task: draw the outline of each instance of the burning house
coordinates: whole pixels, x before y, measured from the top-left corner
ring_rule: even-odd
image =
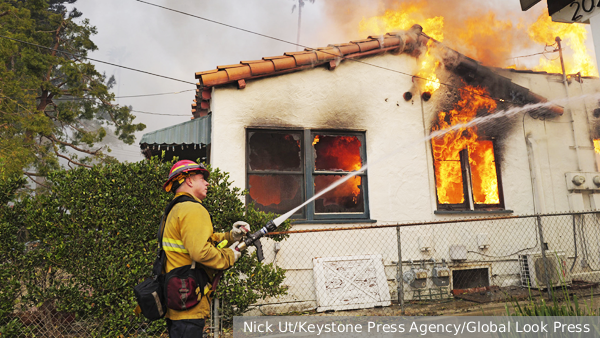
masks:
[[[598,105],[600,82],[596,77],[572,76],[564,79],[562,74],[485,67],[477,61],[445,46],[426,34],[418,24],[408,30],[335,45],[230,65],[196,73],[198,88],[192,108],[193,120],[204,132],[199,142],[174,140],[181,125],[144,135],[140,146],[148,155],[162,146],[174,150],[198,147],[186,157],[194,159],[204,156],[210,164],[230,173],[234,184],[249,191],[246,202],[253,202],[261,210],[283,214],[314,196],[338,179],[369,164],[367,168],[341,185],[317,198],[292,216],[295,230],[308,230],[323,227],[352,227],[405,222],[447,220],[475,216],[486,217],[600,209],[600,176],[593,141],[600,136]],[[402,249],[413,260],[444,259],[449,262],[460,261],[460,271],[465,269],[465,260],[473,260],[472,270],[492,268],[493,264],[477,264],[477,256],[467,256],[467,252],[485,250],[485,255],[495,255],[504,249],[488,244],[485,240],[503,235],[516,243],[528,241],[523,235],[492,226],[482,228],[464,224],[443,238],[426,227],[403,229]],[[277,263],[291,274],[312,277],[314,252],[291,236],[286,249],[277,254]],[[380,252],[379,239],[366,236],[360,248],[327,232],[319,238],[337,257]],[[518,276],[502,279],[505,285],[518,284]],[[392,265],[393,254],[382,258],[384,267]],[[490,117],[475,125],[469,123],[480,117]],[[290,299],[294,300],[295,285],[290,285]],[[465,259],[456,256],[464,250]],[[486,270],[484,279],[492,279]],[[388,236],[396,237],[393,228]],[[394,274],[385,270],[391,280]]]

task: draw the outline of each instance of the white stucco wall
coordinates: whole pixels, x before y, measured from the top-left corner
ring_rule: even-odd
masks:
[[[405,221],[420,219],[434,212],[431,208],[426,144],[418,141],[425,137],[419,98],[407,103],[401,95],[412,88],[411,77],[356,62],[346,61],[332,71],[321,67],[292,74],[248,82],[245,89],[239,91],[235,86],[215,89],[210,105],[213,113],[211,164],[231,173],[231,177],[239,187],[245,188],[245,128],[263,126],[317,129],[362,130],[366,132],[367,156],[370,164],[396,151],[393,156],[370,167],[368,172],[371,219],[385,221]],[[406,55],[387,55],[382,57],[365,58],[364,61],[410,74],[416,70],[416,60]]]
[[[379,224],[442,220],[473,217],[473,214],[436,214],[436,193],[430,142],[422,141],[428,133],[432,119],[439,111],[435,95],[444,95],[444,89],[439,90],[430,101],[422,102],[410,76],[352,61],[345,61],[332,71],[323,67],[248,82],[242,90],[233,85],[214,88],[211,101],[212,123],[211,164],[230,173],[235,186],[246,189],[246,128],[255,127],[353,130],[365,131],[368,162],[368,190],[370,217]],[[504,142],[501,169],[505,206],[516,215],[529,215],[539,212],[551,213],[570,210],[564,173],[578,170],[570,120],[574,118],[582,171],[595,172],[597,167],[590,134],[593,109],[598,107],[598,97],[588,97],[584,100],[573,100],[563,116],[535,119],[528,115],[518,115]],[[357,254],[383,254],[391,291],[395,292],[395,269],[392,262],[398,259],[396,232],[393,228],[379,231],[345,231],[293,236],[283,243],[277,259],[280,265],[289,270],[290,296],[277,301],[306,302],[307,308],[314,305],[314,290],[307,291],[308,286],[312,287],[312,257],[341,256]],[[484,253],[491,257],[504,255],[536,245],[536,224],[528,220],[519,220],[507,226],[490,223],[462,223],[451,226],[423,226],[402,228],[402,260],[449,259],[449,246],[462,244],[471,252],[478,253],[477,235],[486,234],[491,246]],[[502,71],[502,75],[550,100],[565,97],[565,89],[560,76]],[[480,255],[469,253],[468,264],[454,265],[458,268],[487,266],[506,277],[493,283],[505,285],[518,283],[519,268],[517,260],[482,261]],[[361,61],[413,75],[418,64],[411,56],[387,54],[361,59]],[[534,140],[535,169],[540,175],[541,210],[535,210],[532,180],[526,137]],[[583,84],[573,81],[569,86],[570,97],[600,93],[600,80],[585,78]],[[273,261],[272,243],[268,240],[265,245],[266,262]],[[419,249],[419,241],[429,241],[433,249],[425,252]],[[293,226],[298,230],[319,228],[319,223]],[[406,102],[402,96],[405,91],[413,91],[413,100]],[[502,216],[507,214],[485,213],[475,216]],[[561,242],[567,252],[571,242]]]
[[[569,81],[568,88],[570,100],[568,102],[564,100],[567,96],[565,87],[562,81],[562,75],[539,74],[523,73],[503,71],[502,75],[510,78],[516,83],[528,88],[538,94],[552,100],[556,100],[561,105],[565,107],[565,113],[561,116],[543,119],[535,119],[528,115],[523,116],[520,131],[515,130],[514,136],[515,140],[511,144],[525,144],[525,135],[530,136],[538,146],[534,154],[542,174],[540,178],[545,196],[541,212],[549,213],[571,211],[568,199],[568,194],[565,173],[578,171],[587,172],[598,172],[597,162],[597,156],[594,151],[592,130],[597,119],[593,116],[593,110],[599,107],[600,82],[598,78],[583,78],[581,83],[575,80]],[[578,163],[571,121],[574,121],[574,127],[579,149],[579,161],[582,167],[578,169]],[[591,191],[583,192],[586,210],[590,210],[589,195]]]

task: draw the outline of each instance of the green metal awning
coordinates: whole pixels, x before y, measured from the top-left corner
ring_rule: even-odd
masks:
[[[206,145],[210,144],[211,136],[211,114],[203,117],[198,118],[179,124],[151,132],[144,134],[139,144],[143,148],[154,145]]]

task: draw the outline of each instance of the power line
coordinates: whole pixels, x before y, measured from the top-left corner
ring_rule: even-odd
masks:
[[[130,111],[138,113],[154,115],[174,116],[186,116],[190,117],[192,115],[187,114],[183,115],[184,114],[171,114],[157,113],[147,112],[135,110],[130,110]]]
[[[18,39],[7,37],[0,34],[0,38],[4,38],[10,40],[37,47],[69,55],[78,57],[83,59],[87,59],[96,62],[107,64],[113,66],[146,74],[159,77],[181,82],[189,84],[196,85],[195,83],[166,76],[137,69],[119,65],[100,60],[91,58],[89,57],[60,50],[29,42]]]
[[[130,109],[131,112],[154,115],[175,116],[190,116],[192,115],[184,114],[173,114],[157,113],[141,111]],[[99,102],[99,99],[93,98],[53,98],[52,100],[61,101],[65,101],[86,100],[92,100],[94,101],[98,100]]]
[[[177,92],[167,92],[163,93],[145,94],[134,95],[122,96],[118,96],[114,97],[115,99],[124,98],[130,98],[145,97],[158,96],[165,95],[178,94],[191,91],[195,91],[197,89],[192,89],[188,90],[185,90]],[[73,98],[53,98],[52,100],[66,101],[75,100],[83,100],[94,99],[92,98],[79,98],[75,97]]]
[[[550,50],[552,51],[545,50],[542,52],[527,55],[517,56],[516,56],[508,58],[506,59],[516,59],[521,58],[534,56],[539,55],[544,55],[548,53],[554,53],[559,51],[556,49],[554,50]],[[547,45],[546,47],[548,47]]]
[[[278,38],[235,26],[185,12],[148,2],[141,0],[135,0],[148,5],[153,6],[184,15],[207,21],[213,23],[259,36],[307,49],[316,51],[316,49],[311,47]],[[326,54],[333,55],[342,59],[360,63],[385,70],[420,79],[429,81],[429,79],[421,76],[411,74],[370,63],[352,58],[349,58],[321,50],[319,52]],[[508,102],[515,103],[512,101],[504,100],[493,97],[489,95],[480,94],[470,90],[467,90],[478,96],[489,98],[496,101]],[[439,84],[456,89],[460,89],[462,88],[446,83],[440,81]]]
[[[115,97],[115,99],[122,98],[131,98],[142,97],[157,96],[174,94],[178,94],[191,91],[195,91],[197,89],[188,89],[190,90],[185,90],[177,92],[169,92],[163,93],[147,94],[133,95],[123,96],[119,96]]]

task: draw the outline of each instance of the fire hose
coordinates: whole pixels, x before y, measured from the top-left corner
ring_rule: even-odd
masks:
[[[235,248],[236,251],[240,252],[246,249],[250,246],[255,246],[258,260],[261,261],[264,259],[260,238],[273,231],[286,220],[302,207],[324,194],[350,179],[367,168],[367,163],[361,169],[350,173],[343,178],[338,180],[325,189],[321,191],[300,205],[275,219],[268,221],[264,227],[257,231],[249,235],[246,235],[246,239]],[[212,288],[213,292],[216,292],[216,288],[223,274],[223,271],[219,271],[213,279]]]
[[[266,225],[259,230],[255,232],[250,234],[246,234],[246,239],[239,243],[235,250],[240,252],[246,249],[250,246],[254,246],[256,249],[256,253],[258,261],[261,262],[264,260],[264,256],[260,239],[267,234],[276,230],[279,225],[285,221],[289,216],[282,219],[286,214],[274,220],[268,221]],[[213,279],[212,288],[213,292],[215,292],[219,282],[223,275],[223,271],[219,271]]]

